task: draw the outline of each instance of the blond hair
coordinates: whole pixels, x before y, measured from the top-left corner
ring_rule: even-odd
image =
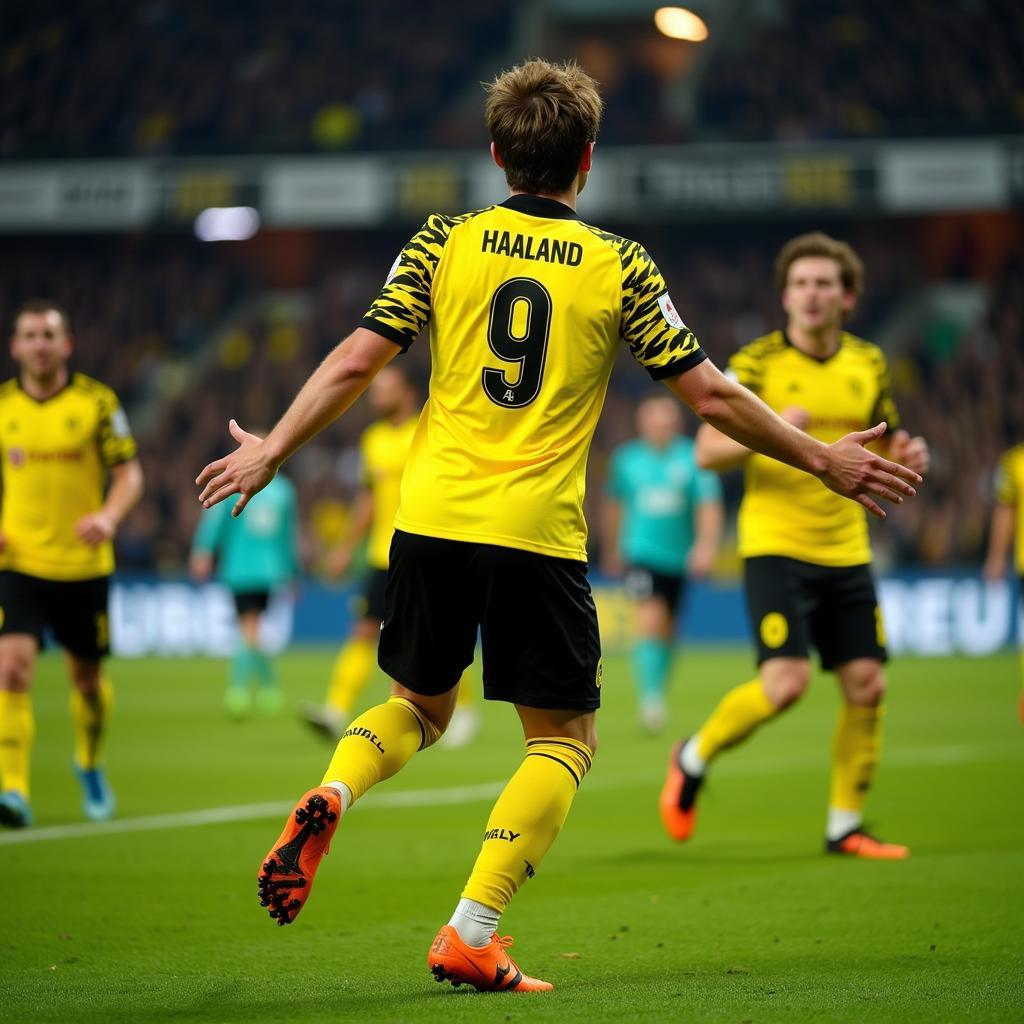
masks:
[[[845,291],[859,297],[864,288],[864,266],[860,258],[848,243],[831,237],[819,230],[798,236],[785,243],[775,262],[775,283],[780,292],[786,288],[790,266],[797,260],[806,257],[822,257],[834,260],[839,265],[841,282]]]
[[[576,178],[585,145],[596,140],[603,107],[596,82],[574,62],[554,63],[539,59],[533,59],[504,72],[488,85],[485,115],[490,134],[503,163],[509,187],[514,190],[534,194],[566,191]]]

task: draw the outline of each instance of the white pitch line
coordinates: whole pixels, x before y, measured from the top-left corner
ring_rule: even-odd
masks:
[[[205,825],[262,820],[284,815],[294,806],[292,802],[275,801],[114,820],[103,823],[82,823],[0,832],[0,846],[68,839],[196,827]],[[464,786],[373,793],[362,800],[355,807],[370,809],[456,805],[493,800],[501,791],[506,782],[500,781]],[[885,763],[895,767],[934,766],[1013,760],[1020,756],[1018,744],[989,744],[908,748],[894,751],[884,758]],[[727,777],[749,777],[786,773],[818,765],[827,766],[820,757],[803,756],[792,758],[782,757],[723,764],[715,773]],[[614,775],[599,775],[586,783],[586,790],[617,790],[659,781],[646,772]]]
[[[82,823],[11,831],[0,834],[0,846],[73,838],[196,827],[205,825],[260,820],[285,815],[294,806],[294,802],[275,801],[263,803],[231,806],[116,820],[102,823]],[[365,798],[356,806],[369,809],[380,809],[415,806],[432,806],[453,805],[494,799],[505,785],[502,781],[475,785],[440,789],[424,789],[374,794]]]

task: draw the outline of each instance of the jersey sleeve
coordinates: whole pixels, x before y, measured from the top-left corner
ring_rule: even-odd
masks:
[[[665,281],[654,261],[639,244],[630,243],[621,250],[622,270],[621,334],[633,355],[655,380],[662,380],[689,370],[707,358],[696,338],[683,321],[670,299]]]
[[[103,387],[98,393],[99,414],[98,425],[98,442],[102,460],[107,467],[135,459],[138,453],[137,444],[132,434],[127,417],[114,392],[108,388]]]
[[[878,383],[878,396],[868,426],[872,426],[884,419],[887,425],[886,434],[890,434],[900,427],[900,416],[894,400],[888,362],[881,350],[877,350],[876,361],[876,367]]]
[[[752,345],[747,345],[734,353],[727,364],[725,373],[729,377],[756,394],[760,393],[763,385],[764,373],[764,361],[759,347]]]
[[[1007,452],[1000,458],[997,468],[994,481],[994,496],[997,503],[1003,505],[1016,506],[1020,501],[1021,497],[1017,479],[1014,473],[1014,456],[1024,457],[1024,452],[1018,453],[1016,449]]]
[[[722,500],[722,488],[720,479],[717,473],[707,470],[698,470],[693,477],[694,495],[694,503],[699,504],[719,502]]]
[[[424,225],[410,240],[401,251],[382,289],[362,320],[362,326],[389,339],[405,349],[415,340],[430,318],[432,280],[452,227],[451,219],[436,214],[430,216]]]

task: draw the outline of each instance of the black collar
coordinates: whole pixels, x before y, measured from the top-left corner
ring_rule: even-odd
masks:
[[[578,215],[573,209],[559,201],[542,196],[520,193],[511,196],[500,205],[506,208],[533,216],[549,219],[579,220]]]
[[[24,388],[21,381],[20,374],[14,378],[17,388],[28,399],[38,405],[43,405],[52,401],[64,393],[73,384],[76,373],[69,372],[64,385],[51,395],[44,399],[38,399],[28,393]]]
[[[835,350],[827,356],[821,357],[812,354],[795,345],[789,337],[786,331],[782,330],[782,336],[786,345],[792,348],[804,356],[819,364],[824,364],[830,361],[840,352],[843,347],[843,336],[841,331],[839,338],[839,342]]]

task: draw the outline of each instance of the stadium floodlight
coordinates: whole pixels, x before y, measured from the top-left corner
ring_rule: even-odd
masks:
[[[251,207],[212,207],[204,210],[195,218],[195,233],[198,239],[207,242],[245,240],[254,236],[260,227],[260,217],[258,211]]]
[[[708,38],[708,29],[706,23],[696,14],[685,8],[673,6],[667,6],[657,9],[654,15],[655,26],[664,35],[670,38],[692,42],[702,42]]]

